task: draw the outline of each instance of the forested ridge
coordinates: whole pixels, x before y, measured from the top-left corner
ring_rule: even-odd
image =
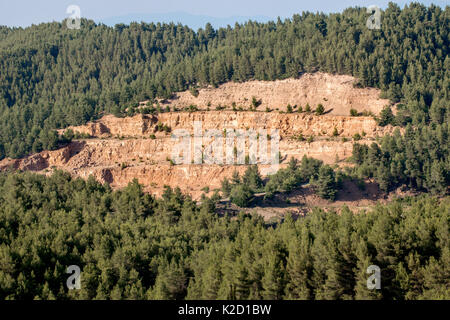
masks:
[[[208,25],[196,32],[183,25],[134,23],[109,27],[83,19],[80,30],[69,30],[64,23],[46,23],[24,29],[0,27],[0,156],[20,157],[28,153],[57,147],[58,138],[52,129],[80,124],[97,117],[104,111],[120,115],[128,107],[148,98],[170,97],[173,92],[207,84],[217,85],[227,81],[243,81],[251,79],[272,80],[298,76],[305,72],[319,71],[354,75],[360,79],[360,85],[382,88],[385,96],[402,103],[399,119],[400,124],[437,124],[448,123],[448,113],[450,60],[448,56],[448,30],[450,15],[449,7],[425,6],[413,3],[403,9],[391,3],[382,14],[382,30],[369,30],[366,26],[367,14],[365,8],[351,8],[337,14],[303,13],[286,20],[266,23],[249,22],[245,24],[216,30]]]
[[[30,173],[0,174],[0,299],[364,299],[450,299],[449,198],[422,197],[399,200],[384,206],[378,205],[366,213],[354,214],[346,207],[338,214],[317,209],[307,216],[294,221],[289,215],[282,224],[269,225],[259,216],[220,217],[214,213],[214,201],[206,198],[199,207],[179,190],[167,188],[162,198],[156,199],[145,193],[136,181],[122,190],[114,191],[107,185],[101,185],[93,179],[72,179],[69,174],[59,171],[49,177]],[[367,268],[370,264],[381,267],[381,290],[367,290]],[[66,267],[77,264],[81,270],[81,290],[68,290]]]

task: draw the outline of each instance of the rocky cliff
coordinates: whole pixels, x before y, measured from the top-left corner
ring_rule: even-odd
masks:
[[[352,137],[357,133],[363,137],[360,143],[371,143],[376,137],[392,133],[393,127],[378,127],[372,117],[349,117],[351,107],[360,112],[365,110],[377,114],[388,101],[379,98],[379,90],[367,88],[354,88],[355,78],[348,76],[317,73],[304,75],[298,79],[289,79],[278,81],[251,81],[243,83],[227,83],[215,88],[201,88],[196,97],[189,91],[175,94],[172,100],[158,101],[163,105],[170,105],[172,111],[195,105],[201,110],[194,112],[171,112],[122,118],[107,115],[97,121],[71,128],[76,132],[88,134],[93,138],[75,141],[55,151],[45,151],[18,160],[6,159],[0,162],[0,170],[11,168],[49,174],[56,169],[68,170],[72,175],[85,178],[92,175],[102,182],[107,182],[116,188],[124,187],[136,177],[150,193],[160,194],[165,185],[176,186],[198,198],[206,185],[211,190],[220,187],[221,179],[231,176],[234,170],[244,173],[246,165],[195,164],[188,161],[181,165],[172,163],[172,153],[178,141],[170,136],[181,129],[193,136],[195,123],[201,122],[202,131],[214,129],[221,133],[226,129],[255,130],[266,130],[269,135],[277,128],[280,136],[279,149],[282,167],[293,157],[299,159],[305,155],[320,159],[329,164],[350,157],[352,152]],[[314,110],[319,103],[325,107],[325,114],[319,116],[312,113],[298,112],[300,105],[304,109],[307,103]],[[254,96],[262,104],[254,110],[249,111]],[[201,143],[204,151],[212,140],[203,139]],[[295,107],[292,113],[283,112],[288,104]],[[243,146],[245,154],[249,152],[249,142]],[[242,107],[243,111],[231,111],[233,105],[237,108]],[[217,111],[217,106],[228,107]],[[273,111],[267,113],[266,107]]]
[[[158,115],[138,115],[126,118],[119,118],[108,115],[95,122],[83,126],[69,127],[74,131],[88,134],[94,137],[135,137],[139,138],[147,137],[151,134],[165,135],[156,129],[158,124],[167,125],[173,131],[177,129],[193,130],[195,121],[202,122],[202,129],[217,129],[222,130],[226,128],[237,129],[264,129],[271,130],[278,129],[282,137],[287,137],[301,133],[306,136],[329,136],[333,134],[335,127],[341,137],[351,137],[355,134],[364,132],[367,137],[376,137],[393,131],[393,127],[378,127],[373,117],[358,117],[323,115],[319,116],[309,113],[252,112],[248,111],[237,112],[232,111],[201,111],[197,112],[176,112],[162,113]],[[60,130],[61,134],[66,130]]]
[[[124,187],[136,177],[144,186],[147,191],[156,194],[161,194],[164,185],[176,186],[198,198],[205,186],[209,186],[210,190],[220,187],[220,183],[223,178],[231,176],[234,170],[242,173],[247,169],[245,165],[189,164],[175,165],[170,161],[173,149],[178,140],[171,139],[171,133],[158,131],[158,125],[163,124],[170,128],[172,133],[179,128],[193,133],[193,125],[195,121],[201,121],[203,130],[214,129],[222,130],[226,128],[237,129],[266,129],[269,134],[274,129],[278,129],[280,133],[279,148],[283,167],[291,157],[300,159],[305,155],[323,160],[328,164],[351,156],[352,144],[351,137],[356,133],[365,134],[362,143],[370,143],[377,135],[381,136],[393,131],[392,127],[378,127],[372,117],[359,117],[301,114],[296,113],[288,114],[258,112],[204,111],[202,112],[175,112],[156,115],[138,115],[127,118],[119,118],[109,115],[93,123],[71,128],[77,132],[87,133],[94,138],[74,141],[63,148],[53,151],[46,151],[16,160],[6,159],[0,162],[0,169],[11,167],[15,169],[28,170],[49,174],[56,169],[66,170],[75,176],[86,178],[91,174],[102,182],[109,182],[113,188]],[[306,140],[312,135],[313,141],[298,140],[300,132]],[[339,136],[333,136],[335,127]]]

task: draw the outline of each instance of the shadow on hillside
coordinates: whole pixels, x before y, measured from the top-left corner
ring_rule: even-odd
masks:
[[[263,208],[269,208],[273,207],[285,209],[289,208],[298,207],[298,203],[293,203],[288,200],[290,195],[291,194],[285,194],[279,193],[270,198],[265,198],[265,195],[263,195],[255,196],[249,207],[250,208],[254,208],[258,207]]]
[[[85,147],[86,143],[85,141],[81,141],[73,140],[69,145],[69,156],[70,158],[76,155],[81,152],[81,150]]]
[[[320,208],[334,207],[336,202],[347,202],[346,204],[350,206],[366,206],[379,200],[386,198],[386,194],[381,191],[377,183],[373,182],[360,182],[349,180],[343,181],[342,187],[338,192],[334,201],[320,198],[312,185],[304,185],[288,193],[276,193],[272,198],[265,198],[265,193],[256,194],[249,206],[245,208],[241,208],[228,201],[222,201],[218,206],[216,212],[222,216],[227,215],[236,216],[241,212],[250,212],[254,210],[263,214],[269,212],[273,209],[274,214],[282,212],[291,214],[294,219],[306,216],[310,212],[313,207],[322,207]],[[338,203],[339,206],[344,204]]]
[[[343,182],[342,188],[338,192],[336,196],[336,201],[349,201],[349,202],[365,200],[376,201],[385,197],[385,195],[379,188],[378,184],[374,182],[365,182],[360,184],[355,181],[350,181],[348,180]]]

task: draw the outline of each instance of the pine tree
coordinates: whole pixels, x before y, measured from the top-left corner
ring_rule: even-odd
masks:
[[[435,160],[432,164],[429,172],[426,177],[426,183],[427,189],[431,191],[434,194],[442,195],[446,192],[448,184],[446,183],[445,172],[445,168],[443,163]]]
[[[228,179],[224,178],[224,180],[222,180],[221,185],[222,193],[224,197],[228,197],[229,196],[231,192],[232,186],[229,181]]]
[[[284,285],[284,278],[283,276],[284,272],[284,268],[282,263],[280,259],[275,255],[271,255],[268,259],[265,269],[264,275],[262,279],[263,294],[263,299],[270,300],[276,300],[281,299],[283,293]]]
[[[335,174],[333,169],[327,165],[323,165],[319,170],[318,177],[314,184],[316,185],[317,189],[317,194],[323,198],[326,199],[334,200],[337,192],[337,187],[335,179]]]
[[[302,229],[302,236],[300,242],[292,242],[290,247],[286,270],[287,274],[286,297],[288,299],[293,299],[308,300],[313,298],[312,293],[312,288],[313,286],[311,282],[312,270],[312,262],[310,254],[310,241],[306,229]]]
[[[385,126],[389,124],[394,124],[395,117],[394,116],[390,107],[389,106],[385,106],[380,113],[378,121],[378,125],[383,126]]]
[[[325,110],[323,105],[322,104],[318,104],[318,105],[315,111],[316,115],[321,115],[323,114]]]
[[[367,273],[368,266],[374,265],[374,262],[369,254],[368,249],[366,244],[360,241],[357,246],[356,257],[357,255],[357,263],[355,293],[355,300],[379,300],[383,298],[382,291],[375,289],[369,289],[367,285],[368,279],[371,275]],[[381,278],[381,286],[385,285],[384,284],[383,278]]]
[[[250,187],[244,184],[240,185],[238,185],[233,187],[231,192],[230,197],[231,202],[235,204],[240,207],[247,207],[249,204],[254,194]]]
[[[248,186],[251,190],[255,191],[259,190],[262,186],[263,185],[261,176],[260,176],[257,165],[252,165],[247,168],[247,169],[242,179],[242,183]]]
[[[233,185],[237,185],[241,183],[241,179],[238,172],[236,171],[234,171],[232,175],[231,181]]]

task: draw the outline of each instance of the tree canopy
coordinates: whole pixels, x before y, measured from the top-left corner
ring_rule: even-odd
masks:
[[[244,215],[219,217],[206,200],[199,206],[178,190],[166,188],[162,198],[157,199],[143,192],[136,180],[122,190],[114,191],[90,178],[86,181],[60,171],[49,177],[30,173],[0,174],[0,299],[401,299],[450,299],[448,280],[450,275],[449,220],[450,198],[412,198],[377,206],[366,213],[354,214],[346,207],[338,214],[317,209],[307,216],[294,221],[289,215],[277,226],[266,224],[261,217]],[[81,290],[68,290],[66,268],[75,264],[81,268]],[[370,264],[381,267],[381,290],[369,290],[366,285],[369,275],[365,272]]]

